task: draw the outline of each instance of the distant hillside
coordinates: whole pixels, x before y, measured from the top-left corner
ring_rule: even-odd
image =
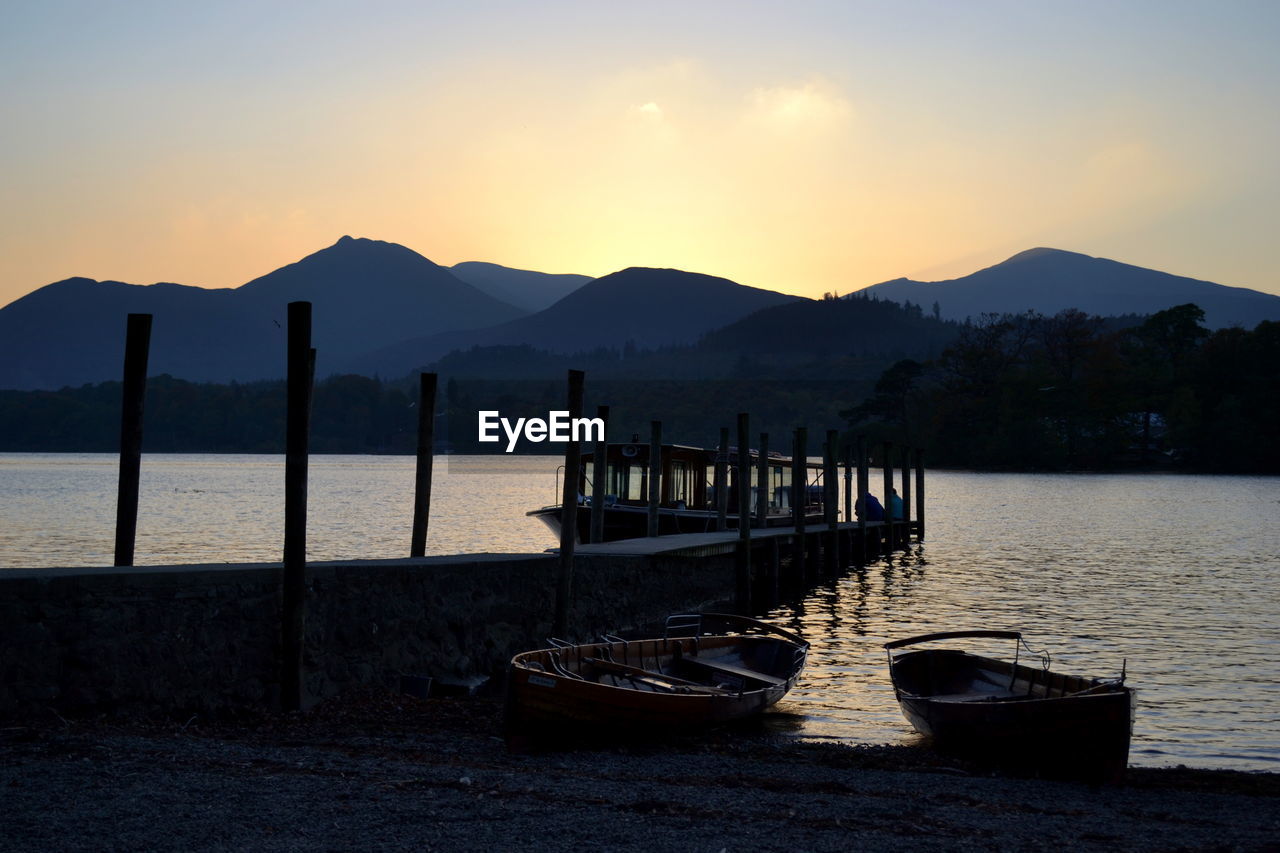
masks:
[[[351,372],[397,376],[431,362],[454,350],[474,347],[527,345],[557,353],[571,353],[601,348],[654,347],[690,344],[706,333],[760,309],[776,305],[806,300],[800,297],[744,286],[723,278],[669,269],[630,268],[590,282],[543,311],[488,329],[431,336],[378,350],[347,365]]]
[[[283,375],[284,330],[272,320],[284,321],[284,313],[264,313],[229,289],[212,290],[167,283],[144,286],[74,277],[44,287],[0,309],[0,389],[51,389],[121,378],[127,314],[148,312],[154,315],[149,370],[152,375],[168,373],[200,380],[220,381]]]
[[[919,360],[936,355],[956,337],[955,325],[924,316],[918,308],[905,310],[894,302],[855,297],[797,302],[764,309],[707,335],[698,348],[708,352],[729,351],[775,357],[798,355],[809,358],[820,352],[838,356],[884,353],[903,353]]]
[[[313,302],[313,340],[317,350],[317,376],[324,377],[340,362],[378,342],[383,343],[451,329],[493,325],[519,316],[524,312],[475,289],[422,256],[396,244],[345,237],[332,246],[236,289],[213,290],[174,284],[139,285],[74,278],[46,286],[0,309],[0,389],[48,389],[120,378],[127,313],[154,314],[149,374],[166,373],[193,381],[247,381],[283,377],[287,302],[302,299]]]
[[[488,326],[520,317],[526,312],[478,290],[414,251],[395,243],[343,237],[336,244],[242,286],[237,292],[283,310],[289,301],[306,300],[313,302],[313,340],[317,350],[317,375],[323,376],[351,356],[369,349],[371,342],[395,341],[449,330]]]
[[[1215,329],[1237,324],[1251,330],[1261,320],[1280,320],[1280,296],[1183,277],[1105,259],[1049,248],[1037,248],[1017,254],[1004,262],[957,279],[935,282],[920,282],[903,278],[876,284],[857,293],[882,299],[916,303],[929,312],[936,301],[944,319],[963,320],[984,313],[1022,313],[1030,309],[1049,316],[1071,307],[1098,316],[1152,314],[1180,304],[1195,303],[1206,312],[1206,325]]]
[[[464,262],[448,268],[452,274],[461,280],[498,299],[531,313],[543,310],[592,280],[590,276],[571,274],[553,274],[509,268],[495,264],[482,262]]]

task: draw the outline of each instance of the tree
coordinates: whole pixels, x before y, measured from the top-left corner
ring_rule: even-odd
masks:
[[[839,412],[840,416],[848,421],[851,428],[856,428],[869,422],[882,424],[888,427],[895,440],[908,444],[914,443],[915,436],[908,401],[917,381],[924,371],[923,365],[907,358],[896,363],[886,370],[876,382],[872,395],[858,406]]]

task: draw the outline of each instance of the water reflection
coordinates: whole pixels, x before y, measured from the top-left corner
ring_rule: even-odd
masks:
[[[962,628],[1021,629],[1033,646],[1053,652],[1055,669],[1091,675],[1115,675],[1127,659],[1129,682],[1139,689],[1132,762],[1280,770],[1280,690],[1275,675],[1280,648],[1280,478],[1260,477],[1016,475],[931,472],[928,476],[928,542],[850,571],[772,613],[772,617],[813,642],[812,660],[801,684],[780,706],[803,737],[877,743],[918,740],[897,708],[888,679],[883,642],[914,634]],[[279,561],[283,534],[283,457],[264,456],[149,455],[143,461],[137,556],[139,564]],[[117,459],[109,454],[0,454],[0,566],[109,565],[112,557]],[[556,457],[438,457],[427,553],[539,552],[556,544],[546,527],[523,516],[526,510],[555,501]],[[408,555],[414,467],[412,457],[321,456],[311,459],[308,557],[314,560]]]
[[[798,737],[906,744],[918,740],[898,710],[888,678],[883,642],[918,633],[969,628],[1021,629],[1034,648],[1048,647],[1058,671],[1111,677],[1127,666],[1129,683],[1140,690],[1131,762],[1280,770],[1280,689],[1273,674],[1279,648],[1280,549],[1274,515],[1280,482],[1274,478],[1102,477],[1049,477],[945,473],[931,476],[930,541],[848,573],[769,615],[813,641],[810,669],[781,709],[806,718]],[[1186,500],[1189,494],[1212,494],[1203,502]]]

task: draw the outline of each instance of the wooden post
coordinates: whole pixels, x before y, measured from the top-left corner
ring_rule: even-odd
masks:
[[[828,530],[824,559],[824,567],[828,574],[834,574],[840,566],[838,535],[838,477],[836,461],[838,434],[836,430],[827,430],[824,448],[824,515]]]
[[[565,471],[562,491],[560,543],[553,632],[558,637],[567,637],[572,587],[573,562],[577,536],[578,502],[581,454],[579,442],[571,440],[565,445]],[[569,370],[567,376],[567,389],[569,416],[571,425],[582,416],[585,374],[579,370]]]
[[[849,443],[845,443],[843,447],[844,487],[844,521],[851,523],[854,519],[853,471],[852,447]]]
[[[434,429],[434,413],[437,385],[436,373],[421,373],[420,378],[420,388],[414,510],[411,545],[411,557],[424,557],[428,528],[432,482]]]
[[[924,541],[925,535],[924,466],[922,450],[917,449],[915,453],[916,499],[917,541]]]
[[[807,427],[797,427],[794,432],[794,440],[792,468],[792,501],[793,523],[795,531],[793,550],[793,569],[798,580],[804,581],[807,577],[805,529],[807,502]]]
[[[153,316],[149,314],[129,314],[127,318],[123,374],[118,491],[114,566],[133,566],[134,558],[138,506],[144,405],[150,336]]]
[[[759,440],[757,475],[757,482],[759,498],[756,515],[758,528],[765,529],[768,525],[768,513],[770,502],[771,480],[771,467],[769,463],[768,444],[768,433],[760,433]]]
[[[882,445],[883,502],[885,517],[885,529],[887,533],[885,547],[885,553],[893,552],[895,545],[895,523],[892,510],[891,494],[893,490],[893,483],[892,442],[886,441]]]
[[[729,429],[721,426],[720,433],[720,441],[715,464],[713,484],[714,484],[717,514],[717,521],[716,526],[717,532],[727,530],[728,489],[727,465],[729,441]]]
[[[306,523],[307,519],[309,432],[315,352],[311,347],[312,306],[310,302],[300,301],[288,304],[287,337],[287,393],[285,495],[285,536],[283,554],[281,704],[285,711],[301,711],[303,695],[303,658],[306,605]]]
[[[857,439],[857,447],[856,451],[857,461],[857,500],[862,500],[864,495],[869,494],[869,470],[866,447],[865,436],[859,435]],[[863,500],[861,512],[858,519],[860,544],[863,565],[867,562],[868,548],[867,505]]]
[[[599,404],[596,417],[604,423],[604,432],[596,442],[593,449],[592,466],[592,486],[589,542],[604,542],[604,504],[607,491],[607,469],[606,465],[609,406]]]
[[[750,558],[751,520],[751,468],[749,452],[749,414],[740,412],[737,417],[737,437],[738,449],[736,472],[738,495],[738,549],[735,563],[736,573],[736,588],[735,603],[739,612],[745,614],[751,612],[751,562]]]
[[[659,507],[661,496],[661,458],[662,426],[661,421],[651,421],[651,432],[648,475],[648,523],[647,536],[654,537],[659,536]]]
[[[902,450],[902,466],[901,471],[903,514],[902,538],[904,547],[908,547],[911,540],[911,518],[912,514],[911,499],[912,495],[911,486],[911,449],[904,446]]]

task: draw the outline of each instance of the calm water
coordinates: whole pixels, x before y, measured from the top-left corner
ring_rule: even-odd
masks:
[[[798,688],[779,706],[775,723],[803,737],[879,743],[914,742],[889,688],[882,645],[886,640],[928,631],[976,627],[1021,629],[1034,649],[1048,648],[1057,670],[1102,676],[1116,675],[1127,658],[1129,682],[1141,690],[1131,763],[1152,766],[1175,764],[1280,771],[1280,478],[1149,475],[1001,475],[931,471],[928,480],[928,541],[910,552],[854,572],[771,614],[777,622],[798,629],[815,644],[810,667]],[[144,458],[137,563],[278,561],[283,534],[283,458],[266,456],[151,455]],[[109,565],[112,557],[117,461],[110,455],[0,454],[0,567]],[[428,553],[541,551],[557,544],[543,525],[524,517],[525,510],[557,500],[553,457],[459,457],[437,458]],[[311,458],[309,559],[407,556],[414,464],[410,457],[315,457]]]

